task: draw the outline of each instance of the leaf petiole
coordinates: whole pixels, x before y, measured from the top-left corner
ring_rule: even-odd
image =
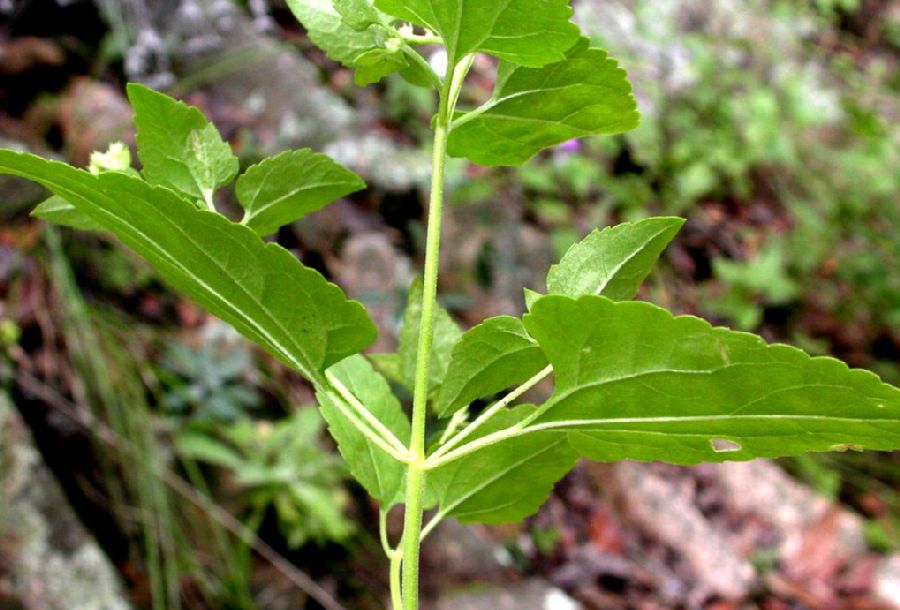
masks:
[[[404,42],[412,46],[435,45],[443,45],[443,40],[440,36],[434,35],[424,35],[406,34],[401,31],[401,36]]]
[[[410,462],[412,457],[409,451],[385,425],[373,415],[339,379],[329,370],[325,374],[328,381],[343,400],[336,401],[338,406],[357,428],[397,460],[403,462]],[[355,414],[363,418],[364,422],[360,422],[355,415],[347,413],[340,405],[347,404],[354,410]]]
[[[391,546],[388,538],[387,529],[387,518],[388,512],[382,505],[379,509],[379,537],[381,544],[386,556],[390,559],[398,550]]]
[[[444,444],[433,454],[428,458],[427,465],[429,469],[437,468],[437,464],[443,464],[454,460],[443,460],[444,456],[450,454],[451,450],[458,445],[491,419],[497,414],[505,409],[512,403],[553,373],[552,364],[548,366],[488,409],[469,425]],[[454,455],[459,453],[458,457],[462,457],[466,453],[453,452]]]
[[[527,433],[532,431],[526,428],[526,422],[524,421],[515,425],[491,434],[464,445],[437,458],[433,456],[426,461],[426,470],[433,470],[440,467],[455,461],[478,450],[495,444]]]
[[[468,408],[462,408],[453,415],[446,429],[442,434],[439,440],[439,445],[444,445],[449,439],[453,437],[459,427],[463,425],[468,417]]]
[[[444,519],[445,515],[442,513],[438,513],[424,526],[421,532],[420,537],[420,545],[424,540],[435,528]]]

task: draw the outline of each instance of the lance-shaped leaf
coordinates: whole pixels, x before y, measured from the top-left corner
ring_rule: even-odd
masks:
[[[570,20],[572,13],[568,0],[375,0],[375,6],[385,12],[401,19],[424,26],[440,34],[446,44],[452,65],[465,55],[477,51],[488,53],[520,65],[539,66],[562,60],[566,53],[579,39],[579,30]]]
[[[438,515],[455,517],[464,523],[501,523],[516,522],[536,512],[549,496],[555,482],[564,476],[574,465],[578,455],[569,446],[566,433],[558,431],[541,431],[511,438],[483,448],[429,472],[428,481],[430,491],[438,500]],[[534,407],[525,405],[499,414],[479,430],[470,440],[474,440],[515,425],[533,412]]]
[[[405,475],[405,464],[398,461],[368,438],[346,414],[352,408],[336,393],[320,391],[318,395],[323,415],[351,472],[372,497],[378,500],[386,510],[403,499]],[[402,442],[407,442],[410,436],[410,424],[398,400],[392,393],[388,383],[362,356],[355,355],[333,366],[329,371],[392,433]]]
[[[481,107],[460,117],[453,122],[448,144],[450,156],[467,158],[481,165],[521,165],[543,149],[585,136],[621,133],[632,129],[640,123],[637,106],[625,71],[600,48],[589,48],[586,38],[574,48],[563,61],[539,68],[502,65],[493,97]]]
[[[148,182],[169,187],[196,199],[211,200],[212,194],[216,189],[231,182],[238,173],[239,164],[229,144],[223,141],[218,131],[199,110],[139,84],[128,84],[128,96],[134,110],[137,129],[138,154],[143,166],[143,175]]]
[[[302,265],[291,253],[274,244],[266,244],[249,228],[230,222],[219,214],[199,209],[166,188],[154,186],[116,171],[95,176],[67,165],[26,154],[0,150],[0,173],[14,174],[38,182],[85,213],[99,227],[110,232],[150,262],[169,283],[309,379],[321,385],[323,369],[368,347],[378,334],[361,304],[348,300],[341,289],[325,280],[318,272]]]
[[[281,227],[323,207],[337,199],[364,188],[366,184],[357,175],[323,154],[312,152],[309,148],[295,151],[288,151],[267,159],[249,168],[238,180],[236,186],[236,195],[245,212],[242,222],[264,236],[275,232]]]
[[[629,300],[635,296],[662,252],[684,225],[684,219],[660,217],[648,219],[633,223],[627,223],[595,231],[569,249],[558,265],[551,267],[547,279],[548,293],[576,297],[592,294],[605,296],[613,300]]]
[[[398,348],[403,385],[410,390],[414,389],[421,320],[422,314],[423,284],[420,278],[413,282],[410,288],[407,308],[399,335]],[[437,304],[435,305],[433,341],[428,379],[429,394],[438,389],[445,377],[453,349],[463,333],[444,308]]]
[[[762,457],[769,458],[854,447],[888,451],[900,447],[900,391],[866,371],[848,369],[846,365],[832,358],[812,358],[798,349],[783,345],[768,345],[758,336],[713,327],[697,317],[676,317],[652,304],[632,302],[616,303],[602,297],[588,295],[577,300],[551,294],[537,302],[523,320],[554,366],[557,391],[528,429],[569,431],[571,445],[582,455],[601,461],[629,459],[690,464],[706,461],[744,460]]]
[[[502,316],[489,319],[467,331],[453,349],[447,375],[443,383],[436,405],[436,411],[439,417],[448,417],[474,400],[486,397],[526,381],[546,367],[548,362],[539,346],[528,334],[518,318]]]

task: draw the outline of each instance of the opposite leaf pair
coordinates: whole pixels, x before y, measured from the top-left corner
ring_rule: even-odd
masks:
[[[514,522],[534,512],[579,455],[603,461],[631,459],[689,464],[843,449],[861,442],[870,448],[890,450],[899,444],[900,391],[885,384],[869,372],[852,370],[832,358],[812,358],[793,347],[767,345],[758,337],[714,327],[696,317],[677,317],[648,303],[615,302],[632,298],[667,244],[683,225],[680,219],[656,218],[595,232],[573,247],[548,275],[549,296],[530,294],[530,311],[522,320],[512,317],[491,318],[458,337],[457,331],[436,334],[436,360],[448,365],[431,369],[432,409],[448,422],[428,453],[426,507],[437,507],[436,521],[450,515],[466,522]],[[387,426],[388,443],[408,437],[410,426],[388,384],[363,357],[355,356],[327,371],[340,396],[322,395],[324,414],[354,475],[386,509],[402,501],[405,468],[402,442],[386,450],[361,433],[358,415],[364,408]],[[528,389],[552,375],[556,389],[550,399],[540,406],[512,406]],[[470,424],[458,417],[469,403],[521,384],[520,388],[492,404]],[[402,367],[393,374],[400,383],[410,373]]]

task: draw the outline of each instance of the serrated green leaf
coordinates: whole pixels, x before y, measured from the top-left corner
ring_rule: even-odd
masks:
[[[429,472],[428,481],[430,492],[438,499],[439,515],[455,517],[463,523],[503,523],[519,521],[536,512],[549,496],[555,483],[574,466],[578,454],[569,447],[566,433],[558,431],[542,431],[508,439],[481,449]],[[534,411],[534,406],[521,406],[497,415],[480,429],[470,440],[475,440],[519,423]]]
[[[390,42],[400,43],[399,39],[390,40],[390,32],[383,26],[389,25],[392,19],[371,6],[366,0],[352,0],[333,5],[331,0],[288,0],[288,6],[307,31],[311,40],[333,60],[351,68],[358,68],[356,79],[359,84],[369,84],[393,73],[409,70],[409,62]],[[375,25],[362,27],[363,23],[376,18]]]
[[[368,439],[341,410],[336,403],[342,400],[338,394],[320,391],[318,395],[323,415],[351,472],[372,497],[382,503],[383,508],[387,509],[403,500],[406,467]],[[364,357],[357,355],[346,359],[330,368],[330,372],[382,423],[403,443],[410,438],[410,423],[384,377],[378,374]]]
[[[526,309],[530,310],[534,303],[538,300],[544,295],[528,288],[524,288],[523,290]]]
[[[623,224],[593,232],[580,242],[572,246],[557,266],[551,267],[547,279],[548,293],[575,297],[592,294],[601,295],[617,301],[633,298],[663,251],[683,226],[684,219],[661,217]]]
[[[336,11],[341,17],[345,24],[357,31],[363,31],[372,25],[381,24],[385,22],[384,15],[373,6],[373,0],[333,0],[333,6]]]
[[[281,227],[323,207],[341,197],[365,188],[365,184],[361,178],[326,155],[304,149],[284,152],[250,167],[238,180],[236,186],[236,195],[245,212],[242,222],[263,236],[273,233]]]
[[[543,149],[585,136],[621,133],[635,128],[639,122],[637,107],[625,71],[600,48],[589,48],[587,39],[583,39],[562,61],[539,68],[502,66],[493,97],[483,106],[454,120],[448,143],[450,156],[465,157],[478,164],[491,166],[521,165]]]
[[[579,39],[579,30],[570,20],[572,13],[568,0],[375,0],[375,6],[383,11],[400,19],[424,26],[440,34],[445,42],[452,65],[459,61],[464,55],[478,51],[488,53],[519,65],[540,66],[562,60],[566,53]]]
[[[415,383],[415,376],[422,311],[423,285],[421,279],[417,279],[411,285],[408,298],[408,303],[399,336],[398,351],[404,387],[413,390]],[[433,341],[428,382],[429,395],[439,388],[445,377],[453,349],[462,335],[462,331],[443,307],[435,303]]]
[[[577,299],[552,295],[539,300],[524,320],[526,328],[535,337],[555,368],[556,392],[529,429],[569,430],[572,447],[586,457],[603,461],[628,459],[686,464],[779,457],[856,446],[877,450],[893,450],[900,447],[900,390],[883,383],[871,372],[851,369],[833,358],[812,358],[794,347],[768,344],[754,335],[714,327],[697,317],[676,317],[651,303],[615,302],[595,295]]]
[[[80,230],[91,231],[99,231],[103,230],[91,218],[61,197],[54,195],[32,209],[31,216],[56,224]]]
[[[453,350],[446,377],[442,385],[435,409],[439,417],[448,417],[474,400],[489,396],[515,385],[523,383],[546,367],[548,362],[538,344],[531,338],[518,318],[502,316],[487,320],[463,334]]]
[[[348,300],[341,289],[325,280],[318,272],[302,265],[292,254],[275,244],[266,244],[249,228],[230,222],[219,214],[199,209],[166,188],[152,185],[116,171],[95,176],[67,165],[27,154],[0,150],[0,171],[34,180],[74,205],[98,226],[110,232],[150,262],[171,285],[314,382],[323,384],[323,369],[370,346],[378,333],[361,304]]]
[[[395,353],[385,353],[381,354],[369,354],[368,358],[375,368],[389,380],[400,385],[404,385],[404,377],[402,371],[402,366],[399,354]]]
[[[149,183],[172,188],[193,198],[209,201],[213,192],[218,188],[232,182],[239,170],[239,164],[229,144],[223,141],[216,127],[209,122],[200,110],[139,84],[131,83],[128,87],[128,96],[135,113],[137,132],[138,155],[143,166],[143,175]]]
[[[357,31],[344,22],[330,0],[288,0],[289,8],[307,31],[310,39],[332,59],[348,67],[353,67],[357,58],[361,55],[373,49],[383,48],[383,44],[379,44],[371,28],[367,28],[363,31]]]
[[[357,57],[355,64],[354,82],[359,86],[363,87],[380,81],[387,76],[407,69],[408,63],[398,47],[391,49],[373,49]]]

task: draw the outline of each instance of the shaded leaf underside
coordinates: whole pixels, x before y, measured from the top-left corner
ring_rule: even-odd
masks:
[[[440,515],[454,517],[465,523],[501,523],[518,521],[534,513],[546,500],[553,488],[554,483],[566,474],[574,465],[577,455],[569,446],[566,434],[554,431],[524,435],[490,446],[429,473],[429,485],[438,502]],[[499,414],[473,437],[474,440],[517,423],[535,410],[533,406],[521,406]]]
[[[834,358],[812,358],[794,347],[767,344],[757,336],[713,327],[697,317],[678,317],[650,304],[633,302],[615,303],[601,297],[571,298],[552,296],[540,299],[524,322],[554,365],[557,390],[529,429],[570,431],[571,446],[587,457],[602,461],[630,459],[688,464],[794,455],[814,451],[840,450],[848,445],[887,451],[900,447],[900,390],[883,383],[869,371],[853,370]]]

